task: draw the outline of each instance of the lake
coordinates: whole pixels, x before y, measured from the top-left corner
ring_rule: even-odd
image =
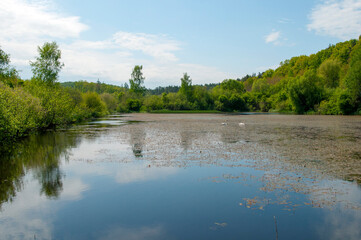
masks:
[[[14,150],[0,156],[0,239],[198,239],[361,239],[361,116],[323,116],[260,114],[255,115],[225,114],[125,114],[116,115],[64,129],[31,136],[13,146]]]

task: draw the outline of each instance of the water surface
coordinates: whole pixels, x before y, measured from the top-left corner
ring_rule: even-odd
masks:
[[[111,116],[67,129],[32,136],[16,145],[11,153],[2,154],[0,161],[0,239],[276,239],[278,233],[278,239],[361,239],[361,117],[323,116],[261,115],[189,114],[130,114]]]

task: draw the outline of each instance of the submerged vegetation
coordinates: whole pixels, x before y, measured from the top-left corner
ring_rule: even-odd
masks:
[[[90,118],[100,117],[113,112],[166,112],[187,111],[191,112],[208,111],[221,111],[225,112],[242,111],[283,112],[303,114],[361,114],[361,36],[358,40],[352,40],[336,44],[309,56],[302,56],[294,57],[281,63],[276,70],[271,69],[259,74],[247,75],[241,79],[227,79],[219,84],[193,85],[191,77],[186,73],[182,76],[180,86],[159,87],[153,90],[144,88],[145,77],[142,72],[142,65],[135,66],[128,84],[117,86],[99,82],[93,83],[84,81],[57,83],[58,75],[64,64],[60,62],[61,52],[56,42],[46,43],[38,49],[39,55],[34,62],[30,62],[34,76],[29,80],[21,80],[17,70],[10,65],[10,56],[0,49],[0,142],[4,143],[12,139],[24,136],[31,132],[77,122]]]

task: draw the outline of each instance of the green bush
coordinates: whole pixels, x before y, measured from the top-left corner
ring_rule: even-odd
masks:
[[[191,110],[191,106],[184,96],[178,93],[169,93],[165,96],[162,96],[162,100],[168,103],[164,104],[166,109],[173,110]]]
[[[316,105],[320,103],[323,97],[323,89],[318,86],[319,80],[314,71],[310,71],[303,76],[302,77],[298,77],[290,81],[288,86],[290,99],[294,108],[297,113],[304,113],[308,111],[313,110]]]
[[[115,112],[117,107],[117,102],[115,97],[111,94],[107,93],[104,93],[100,95],[101,100],[104,102],[107,108],[108,112]]]
[[[127,99],[126,102],[127,109],[130,111],[133,111],[138,112],[140,109],[142,105],[141,101],[138,99]]]
[[[103,116],[107,114],[106,105],[101,99],[99,95],[97,93],[93,92],[88,92],[83,95],[85,106],[91,117],[99,117]]]
[[[34,80],[26,83],[25,86],[25,90],[35,97],[39,98],[42,107],[44,111],[44,115],[39,126],[41,128],[53,127],[59,125],[64,125],[72,121],[72,113],[75,104],[73,100],[70,96],[68,92],[58,84],[53,85],[49,85],[40,81]]]
[[[357,110],[353,102],[351,94],[348,91],[344,90],[342,91],[340,91],[337,97],[337,106],[342,114],[352,114]]]
[[[11,138],[16,137],[20,137],[25,135],[29,132],[39,127],[39,123],[44,116],[44,110],[42,107],[38,98],[32,96],[20,88],[16,88],[12,89],[11,88],[0,83],[0,141]]]
[[[164,108],[164,107],[161,96],[153,95],[149,96],[148,96],[144,99],[144,103],[143,104],[145,108],[145,110],[149,112],[153,110],[160,110]]]

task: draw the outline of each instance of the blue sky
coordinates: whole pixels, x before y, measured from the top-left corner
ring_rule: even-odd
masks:
[[[65,65],[60,75],[59,81],[95,80],[118,85],[127,83],[134,65],[143,65],[146,87],[153,88],[157,86],[179,85],[183,73],[187,72],[191,77],[194,84],[201,84],[221,81],[227,78],[240,78],[247,74],[261,72],[270,68],[276,68],[280,62],[297,55],[309,55],[338,42],[358,37],[361,33],[361,0],[315,0],[293,1],[279,0],[275,1],[195,0],[153,0],[123,1],[109,0],[98,1],[60,0],[0,0],[0,45],[3,50],[11,55],[12,64],[21,71],[22,78],[31,78],[29,62],[37,56],[37,47],[47,41],[56,41],[62,51],[62,60]]]

